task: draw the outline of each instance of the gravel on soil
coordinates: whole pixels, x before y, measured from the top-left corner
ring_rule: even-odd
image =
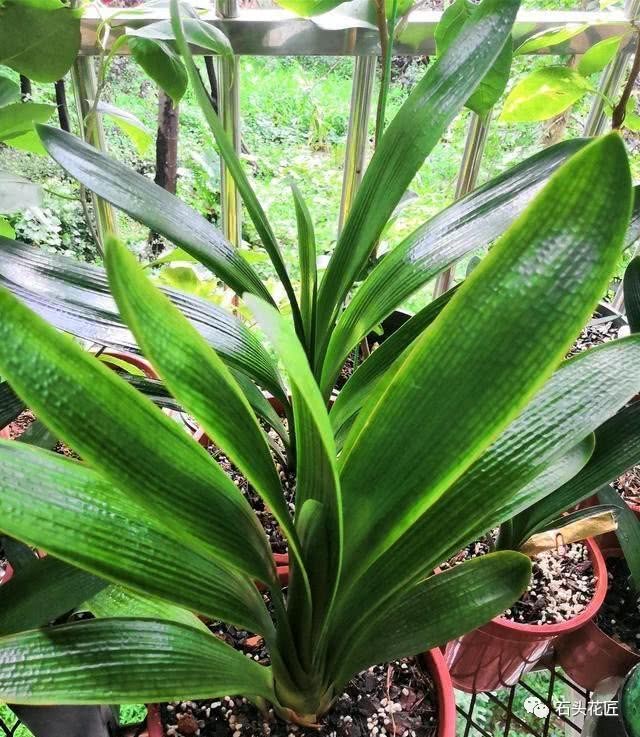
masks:
[[[514,605],[503,613],[503,617],[513,622],[523,624],[546,625],[559,623],[570,620],[580,614],[588,605],[594,596],[596,585],[592,564],[586,546],[581,543],[573,543],[537,555],[532,558],[532,578],[528,588]],[[486,554],[492,550],[487,539],[472,543],[441,567],[445,568],[459,564],[471,558]]]
[[[640,506],[640,464],[628,470],[624,474],[614,481],[613,485],[623,498],[627,502],[635,505]]]
[[[167,737],[194,735],[201,737],[328,737],[435,737],[437,733],[437,704],[434,686],[429,675],[411,658],[373,667],[361,673],[349,683],[346,690],[337,700],[319,729],[309,729],[286,723],[275,716],[271,708],[266,716],[243,697],[229,697],[197,702],[177,702],[163,706],[161,711]]]

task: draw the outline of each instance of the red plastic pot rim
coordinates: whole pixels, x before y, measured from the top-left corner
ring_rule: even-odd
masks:
[[[149,362],[144,358],[136,354],[122,351],[106,350],[99,355],[105,358],[111,357],[128,363],[142,371],[148,379],[159,379],[157,374]]]
[[[584,541],[592,561],[596,587],[593,597],[587,606],[579,615],[572,619],[561,623],[539,625],[516,623],[501,616],[493,619],[488,623],[479,628],[489,634],[494,634],[504,639],[518,640],[527,639],[543,639],[570,632],[581,627],[593,618],[603,603],[607,590],[607,576],[605,559],[597,544],[593,539],[590,538]]]
[[[430,673],[433,679],[436,691],[438,706],[438,737],[455,737],[456,723],[456,710],[455,695],[452,680],[442,652],[439,648],[434,648],[422,654],[421,658],[425,667]]]

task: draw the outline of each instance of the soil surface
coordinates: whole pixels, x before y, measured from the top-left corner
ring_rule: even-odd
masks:
[[[613,483],[614,487],[628,503],[640,506],[640,464],[628,470]]]
[[[609,586],[606,598],[597,616],[596,621],[598,625],[606,634],[640,654],[640,603],[634,596],[629,585],[629,569],[624,558],[607,558],[607,566]]]
[[[354,351],[347,358],[335,382],[335,389],[340,390],[346,383],[350,377],[355,372],[356,366],[356,356]]]
[[[554,624],[569,620],[577,616],[587,607],[595,592],[596,584],[591,561],[586,546],[581,543],[573,543],[558,549],[541,553],[532,558],[532,577],[530,585],[517,602],[502,614],[505,618],[516,623],[537,625]],[[491,550],[489,541],[482,540],[471,544],[448,562],[443,568],[459,564],[471,558],[486,554]]]
[[[36,419],[35,415],[29,410],[24,410],[16,420],[8,425],[9,439],[16,439],[23,435]],[[80,456],[68,446],[59,441],[54,448],[54,452],[69,458],[80,460]]]
[[[25,410],[18,416],[19,417],[7,426],[9,435],[9,439],[15,439],[23,434],[35,420],[35,415],[29,410]]]
[[[260,521],[270,542],[272,549],[275,553],[286,553],[288,549],[286,541],[276,521],[260,497],[246,479],[231,462],[215,445],[211,444],[207,449],[216,461],[248,500]],[[280,463],[276,463],[287,504],[292,514],[294,513],[295,485],[295,475],[285,470]]]
[[[167,737],[180,737],[184,735],[199,735],[203,737],[291,737],[375,737],[394,736],[401,737],[435,737],[437,733],[437,704],[434,686],[429,675],[419,667],[415,660],[407,659],[374,667],[358,675],[348,686],[343,695],[339,698],[319,729],[304,728],[283,722],[270,711],[267,717],[244,698],[223,698],[198,702],[179,702],[162,706],[161,714]],[[246,642],[238,648],[247,650]]]
[[[608,342],[617,338],[620,332],[620,328],[614,326],[609,318],[602,317],[595,312],[590,322],[582,331],[580,335],[567,355],[569,357],[576,355],[598,345]]]

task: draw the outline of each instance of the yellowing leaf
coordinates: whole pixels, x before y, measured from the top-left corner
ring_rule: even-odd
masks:
[[[99,102],[97,106],[97,111],[109,117],[128,137],[131,140],[140,156],[144,156],[153,141],[151,134],[140,120],[132,114],[126,111],[104,102]]]
[[[588,27],[588,24],[569,24],[560,27],[543,31],[529,38],[517,48],[515,53],[519,55],[531,53],[539,50],[552,47],[561,44],[582,32]]]
[[[592,89],[591,83],[576,71],[563,66],[551,66],[536,71],[519,81],[510,92],[505,102],[500,119],[505,122],[532,122],[545,120],[563,112]]]

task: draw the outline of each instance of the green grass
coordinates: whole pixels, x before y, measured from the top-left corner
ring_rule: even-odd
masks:
[[[120,707],[120,724],[123,726],[140,724],[146,717],[146,705],[124,705]],[[8,706],[4,705],[0,705],[0,719],[5,723],[7,727],[12,728],[17,721],[15,716]],[[31,731],[22,723],[14,734],[14,737],[33,737]]]
[[[13,728],[17,720],[15,716],[8,706],[0,704],[0,718],[9,728]],[[18,728],[14,734],[14,737],[33,737],[33,736],[29,729],[22,724]]]

